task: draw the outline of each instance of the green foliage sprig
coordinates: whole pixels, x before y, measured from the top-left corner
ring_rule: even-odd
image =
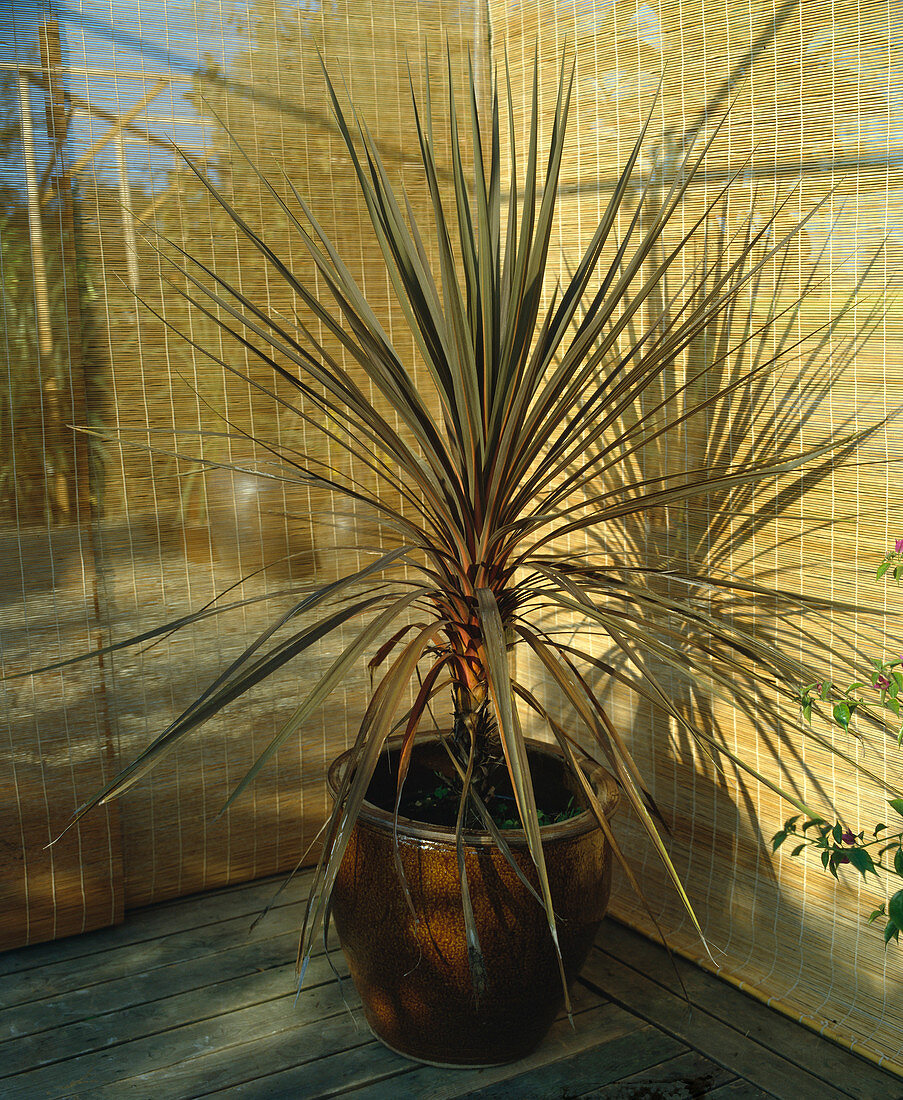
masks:
[[[901,576],[903,576],[903,539],[896,539],[894,551],[888,551],[884,559],[876,571],[876,580],[880,579],[893,568],[893,578],[899,583]]]
[[[880,878],[881,873],[887,875],[893,880],[901,880],[901,887],[894,892],[888,900],[870,913],[867,923],[873,923],[884,915],[888,918],[884,930],[885,943],[898,939],[903,927],[903,827],[894,833],[886,823],[879,823],[867,833],[865,829],[856,833],[839,822],[830,823],[817,819],[809,819],[799,825],[801,819],[798,814],[785,822],[783,828],[774,835],[771,850],[776,851],[789,839],[798,841],[790,854],[797,857],[808,847],[818,850],[823,868],[838,879],[838,867],[850,865],[864,877],[870,873]],[[903,799],[896,798],[887,801],[899,816],[903,818]]]
[[[903,926],[903,828],[895,832],[885,823],[879,823],[869,830],[854,832],[839,821],[831,823],[818,818],[810,818],[799,825],[802,816],[795,815],[772,837],[772,851],[776,852],[789,838],[798,841],[790,856],[799,856],[807,847],[818,850],[823,868],[838,879],[838,867],[849,865],[861,873],[863,880],[869,872],[880,878],[882,874],[889,876],[893,884],[900,886],[888,900],[870,913],[866,921],[871,924],[881,917],[887,918],[884,930],[885,945],[893,940],[898,942]],[[830,706],[831,720],[845,732],[849,732],[851,722],[858,708],[877,705],[888,715],[892,715],[891,728],[897,726],[897,743],[903,745],[903,656],[886,662],[873,658],[868,681],[857,681],[842,690],[827,680],[817,681],[800,688],[799,697],[803,718],[811,725],[813,712],[820,703]],[[896,539],[894,550],[887,552],[876,572],[876,581],[890,573],[898,583],[903,574],[903,539]],[[903,818],[903,798],[888,799],[888,805]],[[867,701],[862,692],[867,686],[879,692],[879,699]]]
[[[820,703],[830,705],[832,721],[847,733],[858,708],[878,706],[894,717],[894,725],[900,724],[896,735],[899,744],[903,744],[903,694],[903,657],[886,662],[873,658],[869,681],[857,680],[845,688],[840,688],[829,680],[819,681],[803,686],[799,692],[800,707],[805,720],[811,724],[813,709]],[[869,700],[861,693],[868,687],[878,692],[878,698]]]

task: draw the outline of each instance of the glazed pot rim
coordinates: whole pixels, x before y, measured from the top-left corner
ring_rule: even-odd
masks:
[[[444,843],[455,843],[455,827],[426,823],[383,809],[364,799],[357,819],[379,829],[394,832],[397,826],[399,834],[422,840]],[[589,809],[561,822],[540,826],[543,843],[573,838],[598,828],[597,820]],[[595,790],[607,819],[613,815],[619,802],[619,789],[612,775],[598,763],[593,762],[587,776]],[[329,767],[327,774],[327,785],[334,801],[343,774],[353,756],[353,749],[349,749],[338,756]],[[525,742],[530,751],[554,758],[569,772],[562,752],[554,745],[526,737]],[[495,847],[495,842],[489,833],[467,831],[463,834],[464,842],[471,847]],[[511,848],[527,848],[527,840],[523,829],[504,829],[504,840]],[[418,743],[441,740],[449,735],[436,731],[428,731],[418,738]],[[402,737],[393,737],[388,740],[381,754],[401,745]]]

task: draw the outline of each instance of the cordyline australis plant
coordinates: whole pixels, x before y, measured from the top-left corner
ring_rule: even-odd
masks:
[[[258,441],[279,465],[278,476],[314,484],[377,514],[384,537],[371,564],[300,598],[125,770],[78,810],[78,815],[124,791],[203,721],[332,632],[356,622],[360,627],[229,798],[234,800],[358,662],[368,658],[378,674],[324,838],[299,954],[305,960],[328,911],[330,891],[376,764],[389,734],[400,730],[399,799],[416,738],[437,696],[451,696],[453,723],[445,742],[457,770],[460,795],[457,831],[481,824],[506,848],[486,808],[491,764],[504,760],[553,937],[556,931],[521,720],[530,712],[547,725],[632,880],[585,776],[586,754],[572,737],[578,728],[607,762],[692,916],[692,908],[661,838],[663,822],[636,763],[589,680],[603,674],[659,708],[703,749],[777,789],[671,697],[659,669],[677,670],[698,689],[731,697],[742,678],[760,712],[775,715],[812,673],[758,627],[756,607],[783,622],[828,605],[708,570],[705,563],[656,563],[628,533],[651,511],[719,499],[737,518],[754,485],[772,486],[770,501],[781,502],[779,482],[805,469],[826,470],[849,455],[861,436],[835,435],[806,448],[799,439],[799,410],[776,401],[776,371],[815,365],[837,321],[800,338],[800,305],[813,279],[787,305],[774,290],[759,295],[763,274],[785,265],[805,219],[781,234],[778,209],[756,229],[750,219],[735,235],[711,230],[729,184],[670,241],[666,234],[709,147],[685,150],[667,177],[635,185],[644,125],[586,250],[565,284],[546,298],[545,279],[575,68],[563,60],[542,181],[536,68],[524,164],[518,159],[510,84],[507,88],[508,161],[502,148],[498,87],[493,85],[489,120],[480,119],[472,73],[469,102],[460,118],[449,69],[452,200],[443,197],[430,106],[413,102],[430,224],[418,224],[407,196],[397,195],[367,125],[327,80],[333,107],[396,297],[419,351],[419,366],[401,355],[315,216],[290,181],[284,194],[260,180],[313,261],[324,296],[319,299],[201,172],[199,181],[317,323],[286,319],[167,242],[157,244],[179,272],[180,293],[240,348],[269,366],[295,397],[271,397],[347,452],[358,475],[348,475],[270,440]],[[701,462],[649,472],[643,461],[695,421],[706,434],[717,429],[740,393],[764,426],[745,454],[709,444]],[[568,705],[575,723],[567,730],[515,676],[515,650],[530,651]],[[610,643],[607,652],[546,629],[550,612],[578,619]],[[480,959],[463,858],[459,855],[463,910],[473,960]],[[570,536],[586,537],[587,552],[562,549]],[[802,812],[811,812],[792,790],[781,793]],[[316,327],[342,352],[336,356],[313,332]],[[825,393],[824,371],[808,397]],[[237,368],[199,347],[229,372]]]

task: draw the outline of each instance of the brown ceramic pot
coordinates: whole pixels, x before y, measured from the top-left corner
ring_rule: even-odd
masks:
[[[398,846],[416,917],[406,903],[393,859],[393,815],[365,801],[345,855],[333,892],[332,910],[336,928],[371,1029],[390,1048],[409,1057],[434,1064],[470,1066],[499,1064],[524,1057],[541,1041],[563,1004],[559,969],[543,909],[528,891],[487,834],[466,835],[465,859],[476,922],[486,964],[488,988],[478,1000],[474,992],[467,958],[454,830],[398,818]],[[566,975],[570,982],[581,969],[606,910],[611,884],[611,851],[593,816],[588,812],[541,830]],[[558,751],[538,742],[529,742],[529,757],[539,803],[546,784],[576,788]],[[609,818],[618,800],[616,782],[600,767],[590,779]],[[520,867],[536,886],[536,877],[523,832],[511,830],[504,835]],[[447,768],[447,756],[438,741],[425,741],[415,750],[422,765]],[[328,779],[334,795],[349,760],[345,753],[331,767]]]

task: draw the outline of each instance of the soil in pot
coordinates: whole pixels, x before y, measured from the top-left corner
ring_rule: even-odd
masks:
[[[371,1030],[386,1044],[406,1056],[441,1065],[492,1065],[522,1058],[538,1045],[561,1008],[563,997],[558,964],[543,910],[487,834],[466,834],[465,861],[476,923],[486,967],[486,990],[478,996],[473,987],[465,937],[454,827],[398,819],[398,854],[410,895],[410,907],[396,869],[392,815],[396,786],[388,762],[381,762],[373,797],[391,808],[366,803],[347,849],[334,889],[332,907],[336,927]],[[572,981],[584,962],[608,903],[612,854],[592,815],[583,813],[543,828],[543,841],[566,975]],[[557,790],[564,808],[576,792],[562,759],[556,751],[535,741],[530,747],[531,768],[540,801],[550,812],[543,790]],[[444,767],[445,750],[436,740],[415,748],[415,765],[431,778]],[[537,879],[522,831],[510,830],[504,836],[521,871],[536,888]],[[618,799],[614,780],[600,767],[591,779],[609,817]],[[334,792],[348,759],[340,757],[329,773]]]
[[[454,828],[457,818],[461,786],[448,759],[437,761],[430,756],[423,760],[413,759],[401,793],[399,816],[421,823]],[[551,825],[576,817],[585,810],[572,788],[555,768],[539,767],[535,789],[540,825]],[[486,805],[495,823],[501,830],[522,829],[509,776],[505,767],[499,764],[489,776],[491,795]],[[382,810],[394,813],[399,752],[391,749],[384,754],[368,788],[366,798],[368,803]],[[482,824],[473,809],[469,809],[466,827],[474,831],[482,831]]]

